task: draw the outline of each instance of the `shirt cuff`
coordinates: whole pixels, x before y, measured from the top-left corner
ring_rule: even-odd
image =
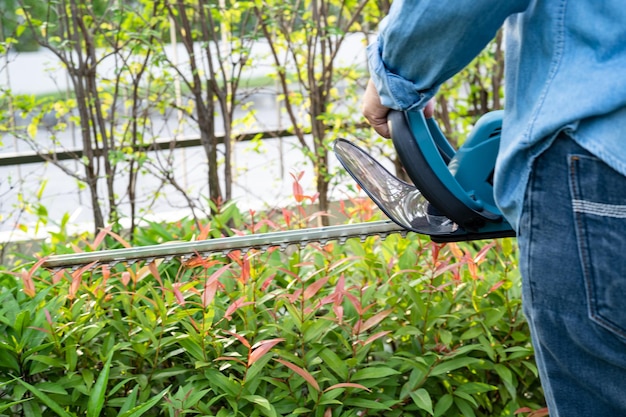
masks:
[[[381,104],[386,107],[396,110],[407,111],[414,111],[421,110],[435,94],[438,88],[432,88],[427,90],[421,91],[417,88],[416,84],[394,73],[387,68],[382,58],[382,52],[383,46],[380,38],[367,46],[367,53],[370,75],[375,85],[381,99]]]

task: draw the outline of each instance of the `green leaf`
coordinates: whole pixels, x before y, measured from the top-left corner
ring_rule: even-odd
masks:
[[[206,360],[204,352],[199,344],[188,335],[181,335],[177,337],[178,343],[182,346],[189,355],[198,361],[204,361]]]
[[[435,406],[434,412],[434,416],[437,417],[443,416],[446,412],[452,405],[454,401],[454,400],[453,396],[449,394],[446,394],[441,397],[440,397]]]
[[[165,394],[169,391],[169,387],[168,387],[152,398],[148,401],[124,413],[119,415],[118,417],[138,417],[140,416],[153,407],[158,404]]]
[[[32,400],[32,396],[31,398],[27,398],[0,405],[0,412],[4,412],[3,411],[13,407],[13,406]]]
[[[334,323],[326,320],[312,320],[304,323],[302,327],[305,340],[304,341],[305,343],[316,342],[320,339],[320,336]]]
[[[22,310],[16,317],[14,326],[13,327],[17,334],[19,338],[21,338],[25,329],[30,325],[31,319],[31,315],[29,310]]]
[[[505,387],[511,396],[512,399],[516,399],[517,395],[514,378],[512,372],[509,368],[502,364],[495,364],[494,368],[496,372],[501,379]]]
[[[419,293],[406,282],[402,282],[402,287],[406,292],[413,303],[413,306],[417,307],[417,312],[420,317],[424,316],[426,312],[426,307],[422,298]]]
[[[214,369],[208,369],[205,373],[206,377],[213,388],[214,392],[217,394],[224,392],[232,396],[238,396],[240,389],[240,385],[234,381],[230,379],[220,372]]]
[[[416,405],[421,409],[427,412],[432,415],[434,414],[432,404],[432,400],[429,394],[426,389],[421,388],[416,391],[411,392],[410,395]]]
[[[112,360],[115,351],[113,348],[109,353],[109,354],[105,364],[99,375],[95,384],[92,388],[87,405],[87,417],[99,417],[102,409],[104,405]]]
[[[70,371],[70,372],[75,370],[77,365],[78,359],[77,349],[74,348],[70,346],[65,351],[65,359],[68,367],[68,371]]]
[[[497,389],[497,387],[492,385],[480,382],[471,382],[460,385],[456,390],[455,395],[461,392],[472,395],[470,394],[482,393],[492,391]]]
[[[38,131],[38,127],[37,123],[33,122],[34,123],[30,123],[27,128],[27,132],[29,135],[31,139],[35,139],[36,136]]]
[[[67,395],[67,391],[62,386],[57,383],[49,382],[41,382],[37,384],[36,383],[36,387],[43,392],[47,392],[49,393],[63,395]]]
[[[474,411],[468,402],[464,400],[461,398],[455,397],[454,399],[454,403],[461,412],[464,417],[474,417],[476,416]]]
[[[23,404],[23,413],[24,417],[43,417],[42,411],[41,408],[37,402],[31,401],[32,402],[27,402]]]
[[[19,363],[15,354],[11,352],[0,349],[0,367],[4,368],[8,368],[17,372],[21,371]]]
[[[445,374],[454,370],[479,362],[479,360],[475,358],[469,357],[462,357],[449,360],[442,362],[434,367],[430,374],[432,376],[440,375]]]
[[[507,238],[501,240],[501,245],[503,254],[506,258],[510,257],[513,251],[513,239],[509,238]]]
[[[380,402],[362,398],[355,397],[346,399],[343,403],[345,406],[349,406],[356,407],[373,410],[392,410],[388,406]]]
[[[323,348],[318,354],[331,371],[335,373],[337,376],[343,380],[347,380],[348,378],[349,369],[344,360],[341,359],[335,352],[328,348]]]
[[[481,334],[484,333],[484,329],[481,326],[477,325],[472,327],[471,327],[462,334],[460,338],[462,340],[473,339],[477,337]]]
[[[494,309],[489,309],[484,312],[485,316],[484,324],[488,327],[492,327],[503,317],[505,313],[505,309],[501,309],[493,308]]]
[[[246,383],[254,379],[258,373],[265,369],[268,362],[272,359],[272,355],[265,355],[259,359],[252,364],[248,369],[246,376]]]
[[[385,378],[390,376],[399,374],[400,372],[392,368],[386,367],[378,366],[376,367],[371,367],[362,369],[356,372],[350,380],[355,381],[365,379]]]
[[[25,362],[30,361],[38,362],[52,367],[61,368],[65,368],[65,367],[64,363],[60,360],[49,356],[41,355],[30,355]]]
[[[304,407],[298,407],[291,412],[291,415],[309,414],[312,410],[309,409]]]
[[[47,406],[58,415],[62,417],[74,417],[73,415],[67,412],[62,408],[54,401],[44,393],[34,386],[18,378],[14,378],[17,382],[26,388],[37,398]]]
[[[474,406],[474,407],[478,407],[478,404],[474,398],[469,394],[462,391],[456,391],[454,392],[454,396],[463,399]]]
[[[276,412],[271,405],[269,401],[265,398],[261,396],[257,395],[249,395],[241,397],[261,407],[261,412],[265,415],[272,417],[276,417]]]
[[[124,414],[135,407],[136,406],[137,396],[139,391],[139,387],[135,387],[135,388],[131,390],[130,395],[128,395],[119,411],[118,415],[122,415]]]

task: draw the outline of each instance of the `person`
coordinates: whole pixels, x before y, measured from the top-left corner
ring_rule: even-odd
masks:
[[[597,416],[626,416],[626,2],[619,0],[475,0],[469,1],[395,0],[379,27],[377,40],[367,48],[371,78],[363,98],[363,115],[380,135],[390,137],[385,118],[389,109],[432,112],[432,99],[441,84],[465,67],[501,29],[505,32],[505,103],[501,142],[496,165],[494,193],[498,205],[517,233],[524,309],[530,328],[540,377],[551,417]]]

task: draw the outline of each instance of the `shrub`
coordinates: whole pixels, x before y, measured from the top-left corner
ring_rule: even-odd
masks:
[[[512,240],[440,245],[413,234],[349,241],[263,252],[233,252],[226,256],[88,268],[53,273],[33,265],[30,269],[0,276],[0,411],[3,415],[176,416],[187,414],[209,416],[499,416],[540,407],[542,399],[527,328],[520,307],[520,283]],[[143,240],[171,240],[194,235],[201,240],[217,230],[208,227],[198,230],[192,221],[145,230]],[[277,227],[267,219],[254,221],[254,233]]]

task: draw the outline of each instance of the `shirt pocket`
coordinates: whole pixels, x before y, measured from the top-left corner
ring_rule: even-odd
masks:
[[[595,157],[584,155],[569,155],[570,183],[577,239],[582,265],[588,301],[588,310],[590,318],[598,324],[621,338],[626,340],[626,178]]]

